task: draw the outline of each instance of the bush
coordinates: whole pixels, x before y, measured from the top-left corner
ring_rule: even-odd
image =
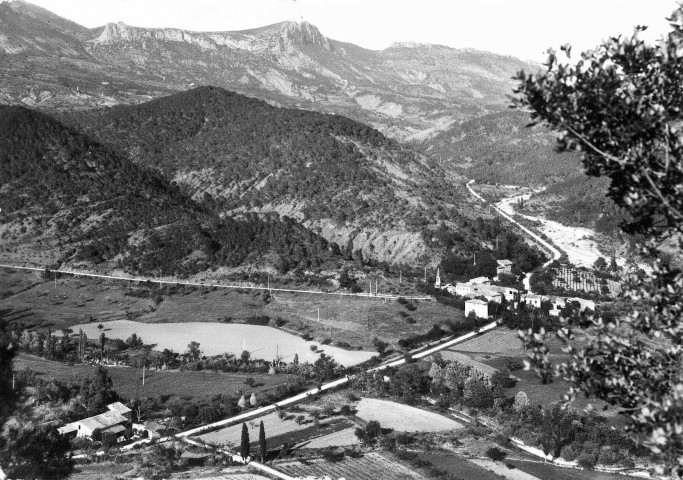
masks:
[[[597,462],[597,458],[596,458],[595,454],[587,453],[583,453],[577,458],[577,462],[580,467],[587,470],[592,470],[595,466]]]
[[[342,405],[340,409],[340,414],[343,415],[348,416],[353,415],[353,409],[347,404],[343,405]]]
[[[506,357],[504,362],[506,367],[509,371],[518,371],[524,369],[524,363],[523,359],[514,357]]]
[[[560,453],[560,457],[567,461],[572,461],[576,459],[577,455],[574,449],[573,449],[571,445],[567,445],[562,448]]]
[[[346,453],[342,450],[339,450],[335,447],[328,447],[322,450],[322,458],[329,462],[338,462],[344,459]]]
[[[264,315],[259,315],[261,316],[252,316],[247,318],[245,322],[247,324],[251,325],[268,326],[270,322],[270,318],[268,316]]]
[[[506,458],[507,454],[506,452],[496,447],[492,447],[488,449],[487,448],[486,455],[494,461],[502,461]]]

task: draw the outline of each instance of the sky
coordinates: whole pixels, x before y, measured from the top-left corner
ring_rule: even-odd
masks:
[[[410,41],[441,44],[456,48],[472,48],[515,56],[524,60],[542,61],[549,46],[556,49],[569,42],[576,53],[594,47],[603,39],[620,34],[630,34],[636,24],[650,27],[643,37],[653,42],[670,29],[666,19],[677,6],[677,0],[28,0],[33,3],[87,27],[93,27],[120,21],[130,25],[145,27],[173,27],[199,31],[227,31],[253,28],[287,20],[305,20],[318,27],[325,36],[372,49],[384,49],[394,42]]]

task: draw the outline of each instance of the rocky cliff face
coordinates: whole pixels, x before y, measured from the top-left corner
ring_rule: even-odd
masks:
[[[514,58],[470,50],[458,50],[442,46],[402,43],[381,51],[374,51],[326,38],[316,27],[306,22],[283,22],[255,29],[231,32],[195,32],[171,28],[150,30],[115,22],[91,31],[63,19],[57,21],[22,1],[2,5],[0,18],[11,17],[13,21],[0,23],[0,47],[7,53],[5,75],[0,83],[0,97],[8,102],[23,103],[26,98],[42,98],[35,105],[46,108],[136,103],[149,98],[200,85],[215,85],[267,100],[271,103],[345,115],[376,127],[387,135],[404,140],[422,140],[431,137],[457,122],[504,109],[512,86],[510,78],[517,70],[534,68]],[[27,74],[24,61],[32,62],[32,67]],[[29,90],[41,85],[38,94]]]

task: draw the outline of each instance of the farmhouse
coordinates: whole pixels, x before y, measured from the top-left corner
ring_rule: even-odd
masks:
[[[488,307],[488,303],[482,300],[476,299],[468,299],[465,303],[465,316],[469,315],[470,312],[474,312],[475,315],[480,318],[489,318]]]
[[[91,438],[94,433],[98,431],[102,434],[110,434],[120,438],[125,432],[129,430],[132,424],[132,410],[119,402],[115,402],[106,407],[110,410],[98,415],[70,423],[58,429],[59,434],[71,437],[82,437]]]

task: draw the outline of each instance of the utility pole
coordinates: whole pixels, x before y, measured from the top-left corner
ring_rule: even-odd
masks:
[[[320,308],[318,305],[317,310],[317,315],[318,323],[320,323]]]
[[[427,282],[427,266],[425,266],[424,275],[424,281],[426,285]]]

